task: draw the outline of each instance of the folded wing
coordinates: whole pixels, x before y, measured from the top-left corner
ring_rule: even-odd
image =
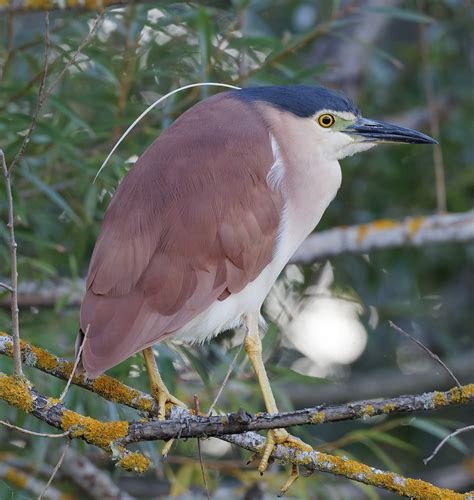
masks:
[[[215,300],[225,300],[229,295],[240,291],[258,276],[271,259],[280,220],[282,196],[267,185],[267,175],[274,161],[268,129],[258,111],[224,93],[195,106],[185,113],[150,146],[121,183],[108,209],[92,256],[87,283],[87,290],[81,309],[81,329],[89,332],[82,356],[83,365],[89,375],[95,376],[141,350],[172,334],[210,306]]]

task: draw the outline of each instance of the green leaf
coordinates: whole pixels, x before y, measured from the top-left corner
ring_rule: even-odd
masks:
[[[33,174],[26,168],[21,168],[21,175],[27,179],[41,191],[55,204],[63,210],[77,225],[82,226],[82,222],[78,215],[74,211],[61,195],[52,188],[46,184]]]
[[[199,358],[190,351],[190,350],[183,346],[179,346],[179,350],[182,352],[199,375],[201,379],[206,386],[210,385],[209,371],[209,367],[206,367]]]
[[[378,431],[369,432],[371,439],[385,443],[393,446],[397,448],[403,449],[414,453],[418,451],[417,447],[387,433],[382,432]]]
[[[359,10],[361,12],[367,12],[383,14],[390,17],[413,22],[426,23],[434,23],[436,20],[429,16],[415,11],[402,9],[391,7],[376,6],[370,7],[360,7]]]
[[[268,373],[276,377],[272,380],[281,383],[295,383],[312,384],[310,385],[319,384],[333,384],[334,382],[328,379],[310,376],[301,374],[287,367],[270,365],[266,367]]]
[[[399,468],[397,465],[381,447],[368,438],[366,438],[362,443],[370,449],[381,461],[386,468],[393,472],[399,472]]]
[[[413,418],[409,425],[419,429],[432,435],[436,437],[441,440],[451,433],[449,429],[433,421],[422,418]],[[466,455],[469,453],[469,450],[465,444],[457,437],[453,437],[448,440],[446,444],[452,446],[462,453]]]

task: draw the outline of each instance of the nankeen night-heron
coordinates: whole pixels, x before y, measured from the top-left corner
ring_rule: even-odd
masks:
[[[78,345],[87,331],[82,353],[82,364],[89,377],[95,377],[139,351],[143,352],[153,393],[159,404],[159,417],[164,419],[166,403],[183,404],[169,393],[158,372],[152,349],[153,345],[164,340],[203,342],[226,330],[245,324],[247,328],[244,346],[256,373],[267,411],[274,414],[278,411],[263,362],[259,328],[260,308],[276,279],[297,248],[318,223],[342,183],[339,160],[382,143],[436,143],[433,139],[417,131],[364,118],[351,100],[326,88],[298,85],[294,86],[266,86],[227,91],[203,100],[184,113],[152,143],[121,182],[109,206],[91,259],[86,292],[82,305]],[[282,429],[269,431],[259,470],[264,472],[275,443],[302,443]]]

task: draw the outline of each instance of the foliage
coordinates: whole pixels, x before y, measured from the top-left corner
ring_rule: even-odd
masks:
[[[421,12],[411,0],[391,2],[398,7],[371,8],[372,2],[238,0],[232,3],[215,1],[209,6],[187,3],[136,4],[107,11],[95,37],[59,83],[41,111],[32,139],[14,177],[20,282],[74,280],[85,275],[102,216],[116,185],[141,152],[185,109],[218,89],[202,88],[179,93],[147,116],[119,148],[95,184],[91,180],[120,134],[152,101],[178,86],[205,80],[241,85],[335,82],[347,63],[345,55],[354,44],[362,48],[360,68],[351,91],[366,117],[406,120],[427,106],[419,40],[420,22],[425,26],[429,44],[429,66],[441,117],[441,143],[445,163],[448,210],[465,211],[472,208],[474,193],[473,105],[472,92],[473,8],[461,0],[428,1]],[[474,304],[472,295],[474,248],[472,244],[383,252],[371,255],[333,258],[333,281],[322,291],[358,305],[361,323],[370,335],[365,350],[355,363],[334,363],[329,372],[314,378],[315,371],[296,372],[300,359],[312,361],[293,346],[285,333],[290,326],[285,312],[275,315],[273,306],[266,309],[271,325],[264,346],[280,408],[318,404],[318,390],[337,380],[340,385],[352,375],[372,373],[381,380],[378,395],[386,397],[383,370],[417,381],[418,374],[432,371],[435,388],[437,367],[416,347],[390,329],[386,320],[403,321],[449,364],[465,351],[473,351]],[[343,161],[343,186],[321,223],[322,228],[435,212],[436,208],[432,150],[408,146],[383,148]],[[297,430],[297,434],[310,443],[338,443],[335,448],[373,465],[416,475],[442,474],[449,462],[461,463],[472,450],[472,437],[464,435],[425,469],[420,459],[429,454],[440,436],[468,419],[468,409],[450,409],[430,419],[401,420],[382,416],[376,427],[359,422]],[[0,147],[11,162],[31,121],[36,102],[43,49],[43,13],[0,18]],[[166,383],[176,396],[190,402],[195,392],[204,410],[210,405],[242,338],[229,333],[204,348],[159,346],[159,365]],[[21,310],[21,336],[71,359],[79,310],[66,307],[66,296],[52,310],[32,308]],[[52,82],[87,34],[95,13],[50,13],[50,68],[47,82]],[[221,449],[211,441],[203,443],[211,490],[230,487],[236,496],[250,489],[258,477],[236,450]],[[202,486],[194,439],[182,443],[162,467],[174,495]],[[262,410],[261,398],[249,364],[242,353],[217,409],[236,410],[245,402],[246,411]],[[27,438],[0,427],[0,450],[53,465],[61,453],[57,441]],[[296,296],[295,312],[327,277],[327,268],[318,263],[287,272],[280,281],[286,298],[290,292]],[[74,387],[68,395],[68,407],[93,417],[118,420],[135,414],[130,410],[114,407]],[[334,498],[342,486],[332,478],[320,476],[299,480],[292,491],[298,497]],[[110,372],[128,384],[144,390],[147,383],[141,359],[136,356]],[[376,39],[366,43],[350,36],[373,12],[387,23]],[[28,371],[37,388],[48,395],[60,395],[62,383]],[[38,422],[2,405],[0,417],[39,431]],[[10,274],[6,227],[0,226],[0,277]],[[263,477],[273,492],[284,482],[286,471],[281,468]],[[139,447],[159,463],[157,446],[147,443]],[[0,329],[8,330],[8,310],[0,310]],[[3,184],[0,193],[0,215],[6,220]],[[10,495],[12,486],[0,482],[0,497]],[[0,370],[10,370],[10,362],[0,358]],[[429,122],[421,119],[417,127],[429,131]],[[124,473],[115,470],[114,476],[126,485]],[[376,492],[363,488],[367,498],[376,498]]]

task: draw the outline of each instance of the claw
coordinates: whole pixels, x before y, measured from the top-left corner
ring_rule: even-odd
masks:
[[[282,497],[296,480],[299,476],[299,466],[296,464],[292,464],[292,469],[290,475],[287,480],[281,488],[281,489],[277,496]]]
[[[186,408],[186,405],[178,399],[170,394],[169,392],[161,390],[161,387],[160,390],[154,390],[153,395],[158,404],[158,415],[157,413],[158,420],[165,420],[167,412],[167,405],[174,405]],[[162,460],[165,460],[174,442],[174,439],[170,439],[166,441],[160,453]]]
[[[298,438],[292,436],[284,429],[273,429],[268,432],[265,446],[258,470],[262,476],[268,466],[269,460],[274,449],[277,444],[281,444],[298,448],[304,451],[312,451],[313,448]]]
[[[259,455],[257,453],[253,453],[249,460],[246,463],[247,466],[252,464],[254,462],[259,458]]]

